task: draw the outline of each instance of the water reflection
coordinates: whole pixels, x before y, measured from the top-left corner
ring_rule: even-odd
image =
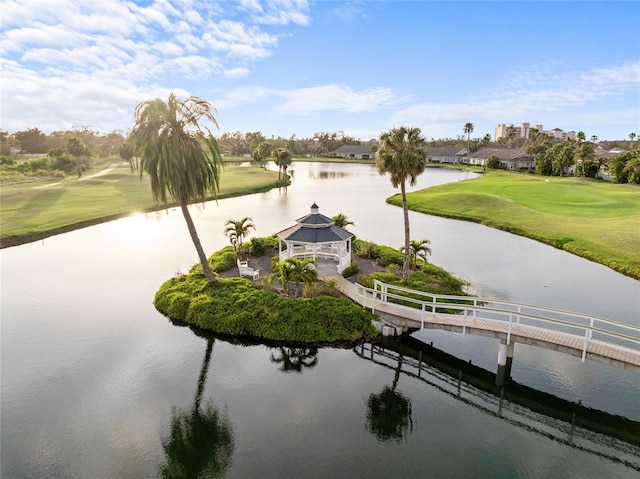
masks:
[[[374,344],[364,344],[353,349],[357,356],[382,366],[395,369],[394,386],[386,388],[378,395],[388,402],[390,408],[394,407],[396,399],[391,396],[400,375],[420,381],[488,415],[502,419],[512,425],[570,447],[640,471],[640,423],[627,418],[592,409],[513,382],[504,387],[495,386],[495,374],[456,358],[434,348],[413,349],[418,344],[409,339],[409,344],[405,341]],[[402,439],[402,431],[394,431],[393,424],[385,424],[385,406],[377,407],[381,410],[378,414],[380,423],[373,431],[379,439]],[[395,424],[403,424],[400,417]]]
[[[234,442],[231,424],[228,419],[226,413],[220,413],[210,400],[203,408],[201,403],[210,361],[214,340],[208,338],[206,351],[199,378],[193,407],[191,411],[172,408],[171,430],[169,437],[162,440],[162,447],[166,456],[166,463],[160,467],[161,477],[167,479],[206,477],[223,477],[232,460],[234,449]]]
[[[407,438],[408,434],[413,431],[413,424],[411,400],[403,395],[404,394],[396,389],[398,384],[402,367],[403,356],[398,354],[398,364],[395,370],[395,375],[391,387],[385,386],[381,392],[377,394],[371,394],[367,403],[367,429],[381,441],[392,441],[401,442]]]
[[[317,356],[318,352],[318,348],[301,348],[277,347],[271,354],[270,358],[272,362],[280,364],[280,370],[284,372],[294,372],[301,373],[305,367],[306,368],[310,369],[316,366],[318,362]]]

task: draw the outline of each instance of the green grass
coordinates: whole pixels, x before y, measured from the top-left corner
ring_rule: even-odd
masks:
[[[85,179],[67,178],[60,180],[39,181],[3,186],[0,190],[0,241],[3,247],[19,244],[66,231],[106,221],[135,212],[141,212],[164,208],[153,201],[149,181],[145,176],[141,179],[138,173],[130,173],[129,166],[121,165],[103,175],[89,178],[92,172],[86,174]],[[279,185],[276,173],[253,167],[226,166],[222,171],[219,198],[248,194],[267,190]]]
[[[480,178],[438,186],[408,194],[409,209],[424,213],[477,222],[540,241],[602,264],[630,277],[640,279],[640,188],[626,185],[617,185],[600,181],[587,181],[574,178],[543,177],[499,172],[490,172]],[[401,199],[398,194],[388,199],[391,204],[401,205]]]

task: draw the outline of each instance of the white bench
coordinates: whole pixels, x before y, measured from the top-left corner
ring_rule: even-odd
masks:
[[[259,279],[259,270],[252,268],[248,266],[248,261],[242,261],[238,260],[237,262],[239,273],[241,277],[250,277],[253,281]]]

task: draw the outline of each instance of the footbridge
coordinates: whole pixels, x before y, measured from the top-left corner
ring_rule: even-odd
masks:
[[[428,329],[438,329],[499,338],[498,367],[505,366],[508,374],[513,356],[513,345],[517,342],[555,350],[585,359],[589,359],[640,372],[640,327],[590,315],[507,301],[467,296],[457,296],[433,294],[375,281],[374,287],[370,288],[350,282],[340,276],[332,276],[343,293],[359,304],[375,313],[383,322],[383,334],[400,334],[409,330]]]

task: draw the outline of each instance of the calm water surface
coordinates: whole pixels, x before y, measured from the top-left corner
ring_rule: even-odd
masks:
[[[3,478],[93,478],[196,477],[192,470],[178,467],[185,462],[210,473],[216,470],[234,478],[267,477],[638,477],[640,451],[603,435],[572,433],[570,425],[526,413],[462,384],[462,388],[437,370],[417,372],[408,359],[333,348],[297,352],[259,345],[246,346],[196,336],[190,329],[175,326],[152,308],[153,294],[168,277],[187,269],[198,259],[179,210],[130,217],[0,252],[2,272],[1,425],[1,474]],[[469,223],[411,214],[412,237],[431,239],[432,261],[470,282],[470,289],[477,294],[583,312],[640,325],[640,288],[637,282],[598,265],[532,241]],[[384,199],[396,191],[368,165],[297,163],[292,166],[293,184],[287,189],[207,204],[201,212],[194,208],[196,224],[206,251],[212,252],[228,243],[222,232],[225,219],[252,216],[257,227],[256,236],[266,236],[289,226],[316,202],[324,215],[345,214],[356,224],[350,229],[360,237],[398,248],[402,242],[402,215],[400,209],[386,204]],[[640,375],[553,352],[517,344],[511,377],[521,384],[640,422]],[[438,348],[494,372],[497,341],[432,330],[413,335]],[[427,170],[415,188],[471,178],[473,173]],[[375,415],[375,402],[394,406],[397,414]]]

